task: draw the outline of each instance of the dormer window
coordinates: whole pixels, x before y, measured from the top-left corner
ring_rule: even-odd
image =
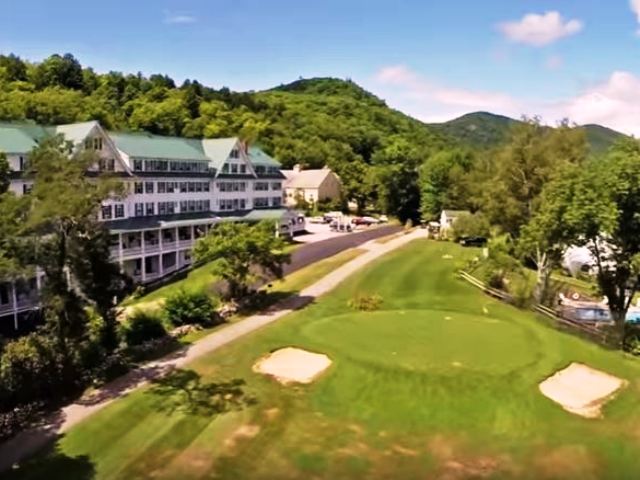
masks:
[[[239,158],[239,150],[235,148],[233,149],[232,149],[230,154],[230,158],[236,159]]]
[[[222,171],[222,173],[228,173],[229,171],[229,164],[225,163],[223,166]]]
[[[231,164],[231,173],[235,174],[238,173],[238,165],[236,164]]]
[[[86,139],[84,143],[85,149],[90,150],[102,150],[103,146],[103,142],[101,137],[93,137],[95,138],[90,138]]]

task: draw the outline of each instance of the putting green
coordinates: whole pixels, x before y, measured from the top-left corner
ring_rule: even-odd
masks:
[[[510,372],[535,361],[537,341],[532,342],[530,332],[518,324],[485,316],[438,310],[393,310],[374,312],[356,312],[324,318],[305,325],[302,332],[307,338],[352,360],[384,366],[424,372],[455,372],[464,369],[502,374]]]

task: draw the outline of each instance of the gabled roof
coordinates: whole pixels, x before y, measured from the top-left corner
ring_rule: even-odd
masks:
[[[132,157],[153,158],[188,160],[209,160],[204,153],[200,140],[155,135],[147,133],[133,133],[109,132],[109,135],[119,150]]]
[[[88,122],[60,125],[53,128],[55,134],[60,134],[64,135],[65,139],[72,142],[75,145],[83,142],[95,127],[99,125],[97,121],[88,121]]]
[[[442,211],[447,217],[454,218],[459,216],[462,214],[468,214],[472,213],[466,210],[448,210],[446,209]]]
[[[203,152],[210,161],[210,167],[214,168],[218,171],[220,171],[225,162],[230,155],[230,153],[239,140],[235,137],[229,138],[207,139],[201,140]]]
[[[296,171],[297,170],[283,170],[282,172],[287,179],[285,186],[285,188],[319,188],[322,183],[327,177],[329,175],[333,173],[330,169],[325,168],[323,169],[316,169]]]

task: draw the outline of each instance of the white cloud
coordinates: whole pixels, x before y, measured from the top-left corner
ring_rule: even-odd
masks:
[[[563,58],[559,55],[550,55],[545,61],[544,65],[547,69],[552,70],[556,70],[562,67],[564,63],[564,62]]]
[[[583,29],[583,25],[582,21],[575,19],[565,21],[558,11],[550,11],[543,14],[528,14],[518,21],[505,22],[498,24],[498,30],[502,32],[505,37],[514,42],[540,47],[550,44],[564,37],[576,34]],[[634,2],[639,3],[639,0],[633,0]]]
[[[473,111],[484,110],[517,118],[526,115],[530,116],[539,115],[545,123],[552,125],[564,118],[579,124],[596,123],[629,134],[640,136],[640,75],[622,71],[615,71],[606,79],[590,86],[568,98],[554,101],[538,98],[518,98],[499,91],[488,91],[449,86],[420,75],[405,65],[395,65],[380,69],[373,78],[373,83],[366,86],[387,101],[391,106],[425,122],[439,122],[448,120]]]
[[[624,133],[640,136],[640,77],[625,71],[614,71],[607,80],[588,88],[577,96],[565,102],[561,102],[554,107],[558,112],[563,112],[565,116],[579,124],[596,123],[618,130]]]
[[[640,24],[640,0],[630,0],[630,5],[631,9],[635,14],[637,18],[638,23]],[[640,35],[640,28],[635,32],[639,35]]]
[[[192,15],[173,13],[168,11],[164,11],[164,18],[163,22],[166,24],[189,24],[194,23],[198,20]]]
[[[374,79],[377,84],[373,87],[384,97],[388,99],[398,108],[424,121],[431,122],[446,120],[471,111],[484,110],[519,116],[519,111],[521,107],[515,99],[505,93],[445,86],[421,76],[403,64],[381,68],[376,74]]]

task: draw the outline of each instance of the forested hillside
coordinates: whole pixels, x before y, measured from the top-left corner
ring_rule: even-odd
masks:
[[[473,112],[443,123],[429,125],[432,129],[447,137],[451,140],[473,148],[491,148],[499,146],[509,141],[514,126],[523,122],[505,116],[484,112]],[[590,149],[591,154],[598,155],[606,152],[624,134],[599,125],[590,124],[581,126],[585,133]]]
[[[508,148],[514,133],[527,123],[488,113],[473,113],[445,123],[428,125],[390,108],[383,101],[351,81],[328,78],[301,80],[261,92],[233,92],[226,88],[214,89],[188,79],[178,86],[169,76],[159,74],[149,75],[114,72],[99,74],[89,67],[84,67],[70,54],[52,56],[39,63],[26,62],[13,55],[0,56],[0,121],[29,121],[44,124],[58,124],[97,119],[110,130],[145,130],[157,134],[203,137],[239,136],[259,145],[289,168],[298,162],[306,167],[331,166],[343,180],[346,199],[356,202],[360,210],[370,206],[405,219],[420,217],[420,206],[425,217],[432,217],[443,207],[477,208],[484,193],[473,191],[498,170],[503,157],[499,150]],[[589,142],[592,154],[605,151],[620,134],[600,126],[591,125],[579,129]],[[555,130],[540,126],[539,133]]]

